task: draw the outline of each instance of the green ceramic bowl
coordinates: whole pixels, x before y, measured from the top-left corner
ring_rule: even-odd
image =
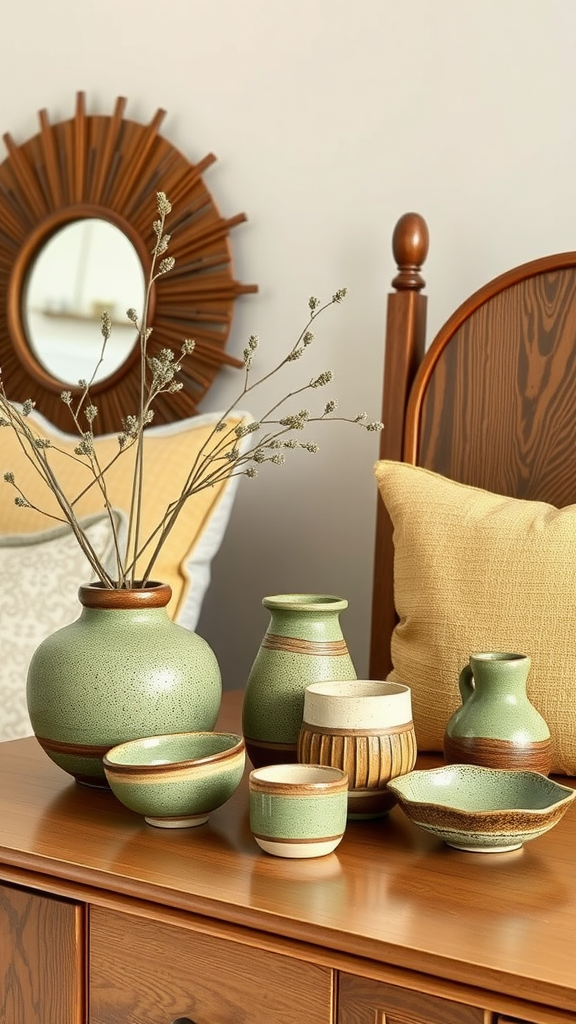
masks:
[[[117,745],[107,752],[103,760],[105,775],[114,794],[127,807],[143,815],[149,824],[167,828],[189,827],[204,823],[211,812],[228,800],[239,785],[245,766],[245,748],[243,738],[237,734],[216,732],[192,732],[187,733],[140,738]]]
[[[403,811],[418,826],[442,839],[447,844],[458,849],[473,852],[503,852],[517,849],[527,841],[538,837],[550,829],[561,819],[576,795],[575,791],[537,772],[488,768],[467,764],[456,764],[429,770],[416,770],[389,782],[388,786],[394,792]]]

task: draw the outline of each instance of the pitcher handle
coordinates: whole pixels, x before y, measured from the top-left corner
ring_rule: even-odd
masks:
[[[459,688],[463,705],[471,697],[474,691],[474,681],[473,672],[471,667],[468,663],[462,670],[459,676]]]

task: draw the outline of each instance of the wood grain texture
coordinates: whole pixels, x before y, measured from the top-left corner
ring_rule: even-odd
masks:
[[[198,936],[174,927],[123,914],[93,909],[90,922],[90,1024],[166,1024],[181,1015],[201,1023],[236,1024],[243,1019],[253,1024],[269,1024],[277,1021],[285,1024],[332,1024],[333,974],[331,970],[208,936]]]
[[[410,992],[392,985],[388,985],[342,973],[339,980],[339,1005],[338,1024],[404,1024],[490,1024],[482,1008],[469,1006],[416,992]]]
[[[268,951],[427,994],[542,1024],[573,1024],[576,1017],[576,979],[573,960],[576,941],[576,877],[574,871],[576,816],[572,807],[555,828],[517,853],[490,857],[451,850],[413,826],[396,807],[384,821],[350,823],[335,855],[299,864],[262,854],[250,834],[246,778],[231,800],[201,827],[168,834],[145,824],[116,801],[112,794],[77,786],[47,758],[33,738],[0,744],[0,876],[49,892],[61,892],[115,911],[121,907],[131,915],[187,928],[254,949]],[[218,728],[233,731],[240,722],[242,693],[225,693]],[[440,759],[421,758],[419,767],[433,767]]]
[[[576,502],[576,478],[571,470],[576,431],[576,254],[573,266],[531,275],[490,298],[471,314],[446,343],[429,352],[430,367],[426,378],[419,376],[407,415],[408,462],[414,454],[418,463],[454,479],[511,496],[544,501],[560,506]]]
[[[0,885],[0,1024],[83,1024],[83,945],[82,912],[79,906],[53,898],[47,898],[5,885]]]
[[[385,337],[385,354],[382,411],[381,418],[385,426],[380,438],[379,456],[383,459],[401,459],[403,450],[405,430],[404,420],[407,397],[425,350],[426,317],[427,299],[420,292],[425,283],[420,273],[420,268],[426,258],[428,245],[428,229],[422,218],[411,214],[400,219],[394,231],[393,250],[398,272],[392,284],[396,291],[388,295]],[[382,501],[378,499],[376,509],[375,553],[374,563],[369,675],[373,679],[384,679],[391,668],[390,647],[386,640],[392,633],[396,620],[392,588],[393,543],[391,522]]]
[[[426,315],[425,297],[411,291],[398,291],[388,297],[382,419],[384,423],[380,457],[418,464],[462,482],[511,496],[548,502],[559,507],[576,502],[576,474],[572,471],[576,431],[576,251],[533,260],[494,279],[465,301],[442,327],[429,349],[425,351]],[[391,523],[381,500],[377,512],[371,634],[370,677],[383,679],[391,667],[390,637],[396,622],[393,594],[393,547]],[[405,252],[410,252],[411,222],[401,218],[394,234],[396,254],[397,236],[404,237]],[[401,289],[400,274],[393,284]]]
[[[523,1021],[518,1018],[514,1018],[506,1016],[498,1015],[495,1020],[495,1024],[531,1024],[527,1021]]]

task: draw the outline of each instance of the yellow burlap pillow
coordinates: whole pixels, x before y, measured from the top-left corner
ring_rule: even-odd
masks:
[[[153,572],[154,578],[171,586],[173,594],[168,610],[182,624],[194,630],[204,594],[210,578],[210,561],[220,545],[230,513],[237,483],[237,477],[195,494],[186,504],[160,553]],[[169,502],[177,498],[196,454],[223,414],[214,412],[164,426],[148,428],[145,442],[145,496],[143,504],[142,535],[146,538],[159,522]],[[14,432],[10,427],[1,427],[0,435],[0,534],[35,532],[56,524],[35,510],[17,508],[14,503],[15,490],[2,480],[5,472],[13,472],[18,485],[31,503],[46,511],[58,514],[58,505],[20,448]],[[118,459],[106,475],[109,498],[112,506],[128,514],[130,506],[133,458],[134,449]],[[81,463],[55,451],[51,455],[51,464],[69,498],[78,494],[92,478]],[[71,454],[78,443],[77,438],[59,432],[34,412],[29,420],[41,436],[49,437],[53,445]],[[76,505],[78,517],[83,517],[103,510],[103,500],[98,489],[94,486]],[[96,439],[95,446],[101,465],[105,465],[118,450],[117,435],[107,435]],[[228,422],[237,423],[247,414],[235,412]]]
[[[379,489],[394,526],[394,584],[396,608],[400,619],[392,637],[392,679],[411,685],[418,747],[422,751],[441,751],[445,724],[460,702],[457,676],[471,653],[482,651],[513,651],[530,655],[532,662],[527,694],[549,725],[554,746],[553,772],[576,775],[576,546],[576,505],[559,510],[548,504],[509,498],[457,483],[421,468],[382,460],[375,468]]]

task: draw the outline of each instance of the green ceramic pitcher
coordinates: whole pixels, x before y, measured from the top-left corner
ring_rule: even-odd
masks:
[[[530,658],[522,654],[501,652],[473,653],[468,664],[462,670],[459,677],[459,687],[462,705],[448,721],[444,736],[444,756],[447,763],[469,763],[495,768],[530,770],[548,774],[551,768],[552,742],[547,724],[528,698],[526,686],[531,664]]]

